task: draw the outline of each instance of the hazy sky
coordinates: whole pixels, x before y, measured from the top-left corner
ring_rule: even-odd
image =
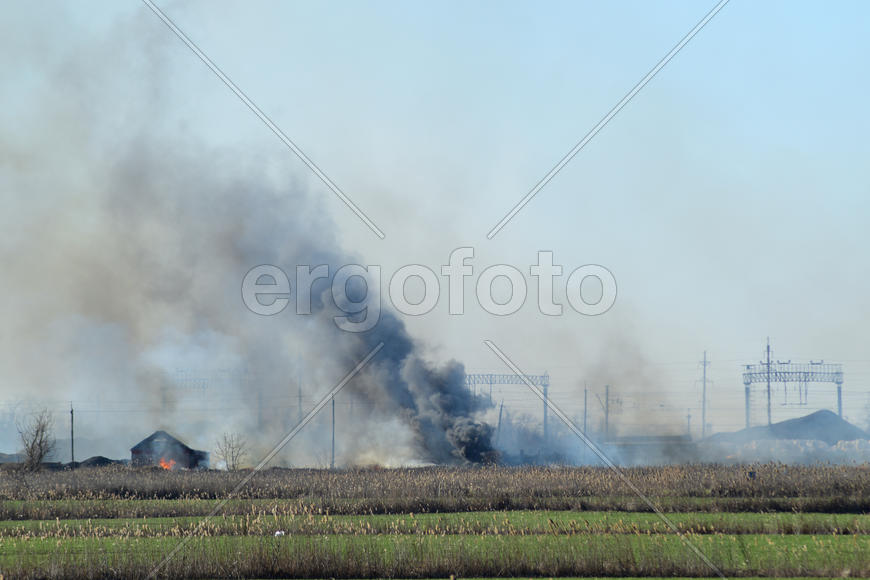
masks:
[[[116,130],[110,137],[123,143],[129,126],[161,125],[250,166],[261,161],[263,174],[285,171],[320,196],[341,246],[363,263],[382,265],[385,278],[404,264],[422,263],[438,273],[454,247],[473,246],[475,274],[467,283],[467,301],[480,270],[492,264],[512,264],[527,273],[528,303],[515,315],[495,318],[469,302],[464,316],[448,316],[445,293],[432,313],[406,320],[412,334],[429,346],[432,360],[456,358],[473,370],[508,372],[481,341],[491,338],[528,373],[550,372],[553,398],[571,414],[580,412],[584,380],[595,394],[608,382],[634,415],[657,414],[682,429],[688,407],[697,418],[702,351],[712,359],[709,420],[717,430],[739,428],[743,422],[741,365],[759,361],[768,335],[779,359],[843,362],[846,418],[866,427],[870,397],[870,229],[869,113],[867,109],[870,5],[863,2],[752,2],[732,0],[492,241],[485,235],[523,195],[609,111],[711,8],[714,2],[428,2],[158,2],[162,9],[387,235],[379,240],[142,3],[9,4],[0,27],[4,81],[0,86],[2,139],[10,157],[35,139],[26,120],[40,114],[32,95],[53,93],[59,102],[73,84],[99,95],[97,114]],[[614,308],[600,317],[585,317],[567,308],[560,318],[537,313],[534,281],[527,272],[541,250],[552,251],[566,273],[583,264],[602,264],[615,274],[619,292]],[[160,93],[154,119],[125,119],[121,104]],[[535,403],[525,386],[500,389],[495,395],[520,410]],[[4,226],[13,224],[21,203],[9,181],[3,181]],[[832,386],[811,386],[812,402],[831,408],[835,400]],[[45,159],[51,171],[76,173],[76,160]],[[60,75],[45,63],[67,61],[78,77]],[[20,398],[20,386],[6,378],[2,399]],[[62,140],[69,127],[49,124],[50,138]],[[37,231],[7,233],[8,247]],[[777,406],[775,418],[802,412]],[[106,85],[101,69],[116,71]],[[250,205],[268,203],[251,194]]]

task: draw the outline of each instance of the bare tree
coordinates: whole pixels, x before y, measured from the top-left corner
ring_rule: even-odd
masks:
[[[225,463],[228,470],[233,471],[238,469],[247,454],[247,444],[243,437],[238,433],[224,433],[221,438],[216,443],[216,454],[217,458]]]
[[[17,427],[24,454],[24,468],[30,471],[38,470],[45,459],[54,450],[56,442],[53,434],[54,424],[53,417],[47,409],[43,410],[31,416],[29,420],[19,423]]]

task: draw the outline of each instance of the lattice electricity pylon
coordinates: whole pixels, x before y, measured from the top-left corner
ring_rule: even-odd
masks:
[[[838,414],[842,419],[842,396],[843,372],[841,364],[824,363],[823,361],[804,364],[778,361],[745,366],[743,380],[745,387],[746,423],[749,427],[750,399],[750,385],[761,383],[765,384],[782,383],[786,389],[789,383],[795,383],[806,388],[806,383],[832,383],[836,385],[837,391],[837,404]]]

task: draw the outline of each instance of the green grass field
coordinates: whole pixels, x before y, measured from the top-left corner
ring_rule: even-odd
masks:
[[[246,535],[259,536],[270,535],[278,530],[297,535],[369,535],[380,534],[403,535],[524,535],[653,534],[674,534],[673,529],[656,514],[631,512],[506,511],[435,514],[319,515],[275,515],[265,512],[240,516],[220,514],[208,519],[200,516],[173,517],[0,521],[0,538],[25,537],[60,538],[133,537],[182,536],[196,532],[202,534],[240,536]],[[746,534],[857,535],[870,534],[870,515],[807,513],[669,513],[666,517],[679,532],[699,535],[714,534]]]
[[[634,575],[709,575],[713,572],[675,534],[615,534],[598,532],[577,535],[549,534],[506,535],[493,533],[437,534],[293,534],[282,536],[195,536],[187,542],[165,569],[173,577],[226,575],[228,571],[242,576],[435,577],[479,575],[486,576],[542,576],[627,574]],[[727,575],[814,575],[870,574],[870,537],[863,535],[834,535],[723,534],[691,535],[685,536]],[[155,564],[179,544],[179,537],[34,537],[4,538],[0,566],[16,576],[20,573],[48,574],[52,569],[89,570],[89,574],[134,577]]]

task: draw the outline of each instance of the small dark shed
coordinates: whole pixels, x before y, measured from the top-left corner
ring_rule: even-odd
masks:
[[[166,469],[181,468],[192,469],[196,468],[207,469],[209,464],[209,456],[208,452],[192,449],[176,438],[164,431],[159,430],[140,442],[131,449],[131,465],[136,466],[160,466]]]

